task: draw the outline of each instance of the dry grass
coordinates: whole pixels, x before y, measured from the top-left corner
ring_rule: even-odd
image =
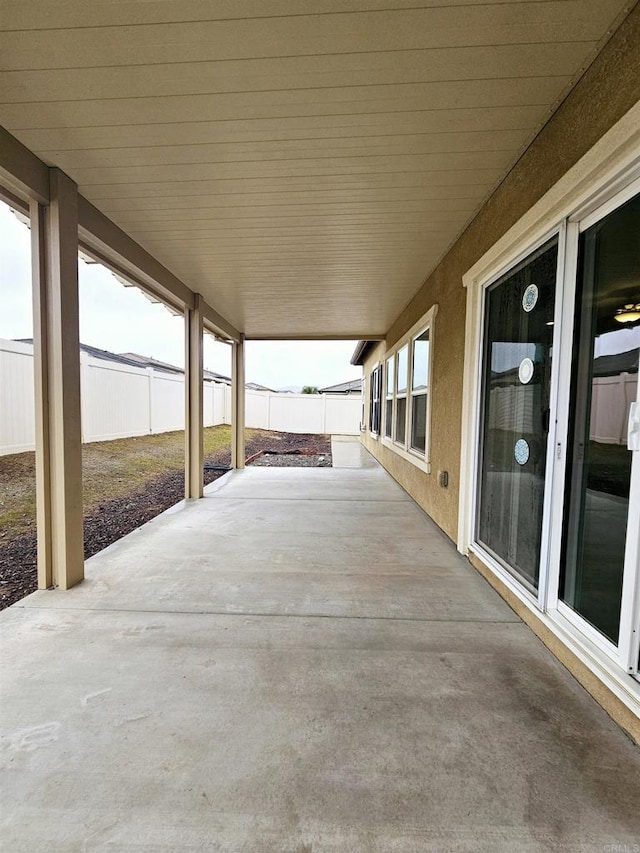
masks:
[[[123,497],[134,489],[143,487],[158,476],[171,470],[179,470],[184,465],[184,431],[158,434],[83,445],[83,498],[85,515],[96,509],[106,500]],[[35,532],[35,454],[31,452],[0,457],[0,545],[23,533]],[[204,429],[204,451],[206,457],[229,448],[231,441],[231,429],[228,424]],[[255,432],[247,429],[247,438]]]
[[[19,534],[35,530],[35,454],[32,452],[0,457],[0,544],[9,541]]]

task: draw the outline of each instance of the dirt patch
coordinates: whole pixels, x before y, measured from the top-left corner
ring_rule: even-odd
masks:
[[[139,489],[145,488],[161,475],[182,470],[184,455],[184,431],[156,434],[88,444],[83,446],[83,506],[87,516],[97,510],[106,500],[122,498]],[[12,541],[21,533],[35,533],[35,453],[28,452],[7,456],[0,456],[0,545]],[[206,457],[229,451],[231,436],[230,425],[221,425],[204,429],[204,452]],[[256,431],[247,430],[247,437],[250,441]]]
[[[260,467],[331,467],[332,463],[330,436],[303,434],[287,434],[283,443],[282,434],[272,433],[269,439],[265,438],[265,446],[258,452],[251,455],[247,453],[247,465],[254,465]]]
[[[182,500],[184,493],[184,474],[181,456],[183,433],[173,433],[160,436],[148,436],[86,446],[83,450],[83,463],[85,508],[84,529],[85,558],[90,557]],[[1,491],[0,538],[0,610],[34,591],[37,585],[35,518],[35,488],[34,453],[0,458]],[[258,459],[270,461],[253,464],[297,466],[331,466],[330,437],[247,430],[246,453],[247,459],[266,450]],[[205,430],[205,465],[226,467],[230,465],[230,427],[215,427]],[[204,481],[207,485],[223,475],[224,470],[209,470],[205,468]]]
[[[278,454],[266,454],[260,456],[250,464],[260,467],[331,467],[332,461],[330,456],[311,454],[297,455],[297,456]]]

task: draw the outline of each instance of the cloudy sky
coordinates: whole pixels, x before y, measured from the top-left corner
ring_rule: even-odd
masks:
[[[80,299],[80,338],[83,343],[116,352],[131,351],[183,366],[183,320],[171,315],[160,305],[153,305],[137,288],[125,288],[101,265],[79,263]],[[356,342],[248,342],[246,348],[246,379],[274,388],[308,385],[321,387],[359,377],[361,370],[348,364]],[[24,338],[32,336],[32,323],[30,265],[30,237],[28,228],[18,220],[5,204],[0,201],[0,338]],[[230,348],[205,336],[205,367],[230,376]]]

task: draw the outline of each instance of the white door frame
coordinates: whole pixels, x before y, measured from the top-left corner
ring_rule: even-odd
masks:
[[[517,576],[513,574],[483,546],[475,540],[475,529],[478,507],[478,482],[480,458],[482,405],[483,357],[485,346],[485,336],[487,293],[494,283],[552,239],[557,239],[558,250],[556,270],[556,282],[564,275],[565,225],[561,223],[542,235],[524,250],[497,269],[487,278],[478,282],[479,303],[478,308],[479,315],[477,401],[474,419],[476,439],[473,443],[474,461],[474,478],[472,486],[472,528],[470,532],[469,547],[500,576],[518,582]],[[523,583],[520,587],[521,594],[531,603],[536,603],[540,609],[545,609],[548,572],[542,570],[547,565],[550,519],[551,485],[549,474],[552,470],[555,444],[555,422],[550,421],[545,466],[545,478],[539,582],[537,593],[531,590]],[[554,358],[552,364],[550,399],[551,412],[555,411],[558,391],[558,360]],[[557,348],[562,316],[562,301],[556,298],[554,309],[554,352]]]
[[[560,357],[562,377],[557,414],[557,447],[559,451],[553,475],[552,515],[554,522],[549,545],[549,578],[546,610],[555,611],[575,627],[625,671],[637,674],[638,652],[638,626],[633,626],[632,621],[637,612],[633,605],[637,595],[638,579],[638,523],[635,524],[635,538],[633,521],[640,518],[640,450],[632,453],[632,472],[629,505],[629,517],[625,558],[619,643],[615,645],[559,598],[560,557],[562,546],[562,529],[565,492],[566,457],[571,387],[570,379],[574,324],[574,310],[577,279],[578,244],[580,234],[607,216],[631,198],[640,193],[640,177],[634,178],[630,171],[630,181],[622,190],[613,193],[596,209],[590,204],[572,214],[568,226],[567,255],[566,259],[568,271],[564,280],[563,309],[565,317],[564,337]],[[635,661],[631,660],[635,648]]]
[[[640,180],[640,103],[635,106],[518,221],[462,278],[467,294],[458,546],[460,553],[475,553],[505,584],[511,592],[547,626],[638,715],[640,711],[640,685],[627,675],[637,661],[640,626],[630,626],[635,603],[640,599],[640,580],[637,572],[625,572],[625,578],[634,575],[625,588],[621,628],[629,635],[611,655],[612,645],[573,612],[567,615],[557,597],[562,520],[559,501],[563,498],[569,398],[567,375],[572,355],[573,310],[579,233],[622,203],[623,193],[630,197],[637,192],[636,182]],[[532,595],[517,579],[475,543],[479,422],[481,399],[485,287],[552,236],[559,233],[558,288],[556,296],[551,401],[557,413],[549,428],[540,582],[537,596]],[[630,502],[629,530],[640,530],[640,501]],[[638,560],[637,537],[629,536],[625,566]],[[633,454],[632,489],[635,493],[640,480],[640,464]]]

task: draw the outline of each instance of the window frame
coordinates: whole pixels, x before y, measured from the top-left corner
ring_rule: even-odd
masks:
[[[411,349],[408,342],[397,348],[394,357],[394,402],[393,406],[395,414],[394,423],[394,429],[391,439],[393,444],[406,450],[407,440],[407,431],[408,397],[410,378],[410,370],[409,363],[411,356]],[[405,412],[404,439],[402,442],[398,440],[396,433],[397,429],[398,405],[399,400],[406,400]],[[405,389],[401,392],[398,388],[400,353],[406,348],[407,352],[406,380]]]
[[[407,449],[421,455],[423,451],[413,446],[413,419],[415,399],[422,396],[426,397],[425,418],[427,418],[426,411],[429,401],[431,355],[431,329],[425,329],[424,331],[413,336],[411,347],[411,386],[407,389],[411,399],[411,403],[409,407],[411,416],[407,428]],[[424,388],[416,390],[414,388],[414,381],[415,343],[427,333],[428,352],[426,370],[426,384]],[[427,436],[425,423],[425,448],[424,453],[426,453]]]
[[[368,430],[371,436],[377,439],[380,435],[381,429],[382,407],[381,402],[382,364],[376,361],[368,377],[368,389],[369,393],[368,406]],[[377,424],[377,430],[373,427]],[[377,411],[377,420],[376,417],[376,409]]]
[[[385,427],[381,435],[382,445],[427,473],[431,473],[431,424],[433,359],[435,334],[434,329],[438,307],[435,303],[427,313],[420,318],[385,354],[385,379],[388,383],[388,366],[391,361],[394,367],[393,388],[393,396],[389,397],[387,385],[385,388],[385,401],[392,400],[392,412],[391,435],[386,435],[386,405],[385,409]],[[422,391],[413,393],[413,363],[415,342],[428,331],[429,343],[427,361],[427,387]],[[418,396],[426,396],[425,452],[411,448],[411,431],[414,400]],[[407,346],[407,376],[406,389],[398,394],[398,353]],[[404,441],[397,441],[395,436],[398,408],[398,399],[406,399],[406,407]]]
[[[383,438],[391,440],[393,435],[395,408],[395,396],[394,392],[395,384],[395,355],[385,356],[384,382],[385,394],[384,398],[385,402],[384,413],[384,428],[382,432]],[[393,374],[391,377],[392,388],[389,394],[389,365],[391,364],[393,368]],[[388,403],[391,402],[390,419],[388,416]]]

